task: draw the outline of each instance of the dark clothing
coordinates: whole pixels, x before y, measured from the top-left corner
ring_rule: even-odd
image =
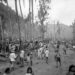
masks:
[[[46,62],[48,65],[48,57],[46,57]]]
[[[69,68],[68,73],[65,75],[75,75],[75,65],[70,65]]]

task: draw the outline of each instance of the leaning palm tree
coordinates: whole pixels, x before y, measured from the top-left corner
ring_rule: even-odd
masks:
[[[22,8],[21,5],[21,0],[19,0],[19,5],[22,18],[23,18]]]
[[[25,0],[23,0],[23,4],[25,7]]]
[[[13,26],[11,22],[11,15],[8,10],[9,18],[9,22],[11,30],[11,35],[13,41]],[[7,7],[9,7],[8,0],[7,1]],[[10,33],[10,30],[9,31]],[[10,35],[10,34],[9,33],[9,35]]]
[[[33,0],[29,0],[29,14],[30,20],[29,18],[30,24],[30,29],[31,31],[29,31],[30,35],[29,33],[30,37],[30,40],[32,40],[33,36],[32,38],[32,25],[33,19],[32,21],[33,15],[32,17],[33,7]]]
[[[1,23],[0,30],[1,28],[1,43],[3,49],[3,26],[2,21],[2,17],[0,17]],[[1,51],[2,53],[2,50]]]
[[[22,18],[23,18],[23,14],[21,4],[21,0],[19,0],[19,5]],[[24,27],[25,29],[25,25],[24,23]],[[24,0],[23,0],[23,2],[24,4]],[[26,35],[25,33],[25,38],[26,36]],[[26,33],[26,29],[25,32]]]
[[[17,0],[15,0],[15,4],[16,14],[16,21],[18,25],[19,33],[19,40],[21,46],[21,34],[19,21],[18,11],[17,6]]]

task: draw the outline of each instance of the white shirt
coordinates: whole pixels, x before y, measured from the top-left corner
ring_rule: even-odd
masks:
[[[12,48],[13,52],[15,49],[15,45],[13,45]]]
[[[27,61],[30,62],[30,56],[27,56]]]
[[[43,47],[41,47],[40,50],[41,54],[43,50]]]
[[[8,75],[4,73],[3,75]]]
[[[75,46],[72,47],[75,48]]]
[[[9,44],[9,48],[11,51],[11,44]]]
[[[40,56],[42,52],[42,48],[39,48],[38,51],[38,55]]]
[[[24,58],[24,51],[22,50],[20,54],[20,57]]]
[[[33,74],[27,73],[24,75],[31,75]]]
[[[9,57],[10,59],[10,61],[15,61],[16,55],[15,53],[11,53]]]
[[[47,58],[49,54],[49,50],[46,50],[45,53],[45,54]]]

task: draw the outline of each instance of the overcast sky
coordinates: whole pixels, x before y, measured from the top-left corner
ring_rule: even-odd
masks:
[[[75,18],[75,0],[52,0],[51,3],[51,11],[50,9],[51,18],[52,20],[59,21],[62,23],[66,24],[67,25],[71,25],[73,21]],[[22,0],[21,1],[23,14],[25,17],[28,13],[28,0],[25,0],[25,4],[24,2],[25,6],[23,4]],[[14,9],[15,8],[14,4],[14,0],[7,0],[9,1],[9,5]],[[35,12],[36,15],[37,9],[36,7],[38,4],[37,2],[37,5],[35,4],[34,3],[35,8],[34,6]]]

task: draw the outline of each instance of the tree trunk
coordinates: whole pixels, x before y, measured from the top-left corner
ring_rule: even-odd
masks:
[[[21,0],[19,0],[20,11],[21,13],[22,19],[23,17],[23,16],[21,4]],[[24,34],[25,33],[27,32],[26,31],[25,29],[24,30]],[[24,23],[24,27],[25,28],[25,25]],[[25,38],[26,36],[27,35],[25,34]],[[24,1],[23,0],[23,2],[24,2]]]
[[[15,0],[15,4],[16,14],[16,21],[18,25],[19,33],[19,41],[21,47],[21,34],[19,21],[18,11],[17,6],[17,0]]]
[[[30,16],[29,22],[30,26],[29,24],[29,30],[30,30],[28,35],[30,35],[29,38],[29,40],[32,40],[32,31],[31,33],[32,30],[30,24],[31,26],[31,0],[29,0],[29,18]]]
[[[1,42],[2,48],[3,50],[3,33],[2,22],[2,15],[0,18],[1,24],[0,22],[1,26]],[[2,50],[0,51],[2,52]]]
[[[8,11],[9,17],[9,22],[11,29],[11,37],[13,41],[13,26],[11,22],[11,15]],[[7,5],[9,8],[8,2],[7,0]],[[10,30],[9,31],[10,33]],[[10,35],[10,34],[9,33],[9,35]]]

